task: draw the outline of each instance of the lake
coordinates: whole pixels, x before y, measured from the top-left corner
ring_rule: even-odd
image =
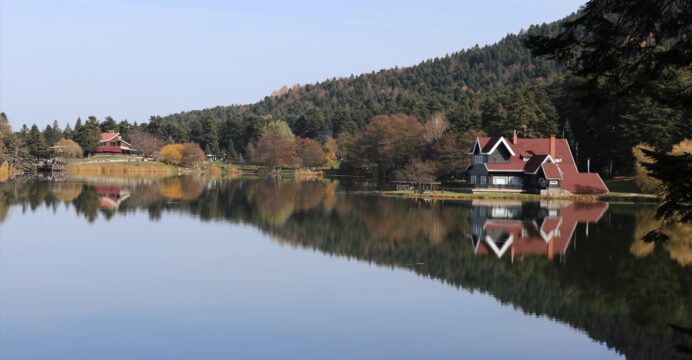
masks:
[[[86,178],[52,182],[30,180],[0,184],[0,359],[507,359],[671,359],[688,357],[676,345],[690,345],[692,340],[668,325],[692,326],[692,231],[689,224],[676,224],[665,228],[671,239],[665,243],[644,243],[640,237],[657,226],[654,204],[492,201],[429,201],[388,198],[351,193],[337,181],[234,180],[179,177],[155,180]]]

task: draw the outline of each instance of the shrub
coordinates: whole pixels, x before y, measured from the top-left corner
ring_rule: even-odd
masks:
[[[59,139],[51,149],[55,156],[60,156],[68,158],[81,158],[83,155],[83,151],[81,147],[77,143],[72,140],[66,139]]]
[[[163,146],[160,151],[160,156],[162,161],[168,164],[178,166],[191,166],[204,161],[205,159],[205,155],[198,144],[194,143],[185,143],[181,144],[171,144]]]
[[[160,156],[162,161],[168,164],[178,166],[182,164],[183,148],[182,144],[170,144],[162,147],[160,151]]]

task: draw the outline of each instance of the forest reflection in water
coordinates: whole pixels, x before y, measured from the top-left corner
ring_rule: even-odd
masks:
[[[527,313],[544,315],[584,331],[593,339],[604,343],[630,358],[672,358],[684,356],[674,346],[690,342],[683,334],[673,331],[667,324],[690,326],[692,321],[689,305],[692,301],[692,227],[688,224],[672,224],[665,229],[672,239],[662,244],[642,242],[641,237],[659,224],[655,219],[655,204],[580,203],[560,201],[523,202],[515,201],[422,201],[343,194],[337,181],[227,180],[186,176],[152,180],[112,179],[85,179],[56,182],[27,181],[2,184],[0,194],[0,222],[8,221],[8,209],[14,205],[27,212],[42,207],[55,208],[66,205],[74,209],[89,222],[145,211],[152,222],[169,213],[177,213],[198,218],[202,221],[224,221],[251,225],[268,234],[279,243],[315,249],[324,253],[358,259],[389,267],[407,269],[423,276],[438,279],[452,286],[484,292]]]

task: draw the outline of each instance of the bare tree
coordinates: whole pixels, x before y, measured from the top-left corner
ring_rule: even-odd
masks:
[[[403,169],[398,170],[396,174],[398,179],[416,184],[416,192],[422,192],[422,185],[430,183],[434,180],[434,170],[432,165],[419,159],[410,160]]]
[[[138,129],[133,131],[129,134],[129,138],[133,148],[140,151],[141,155],[146,157],[150,157],[159,151],[159,149],[164,145],[164,141],[151,134]]]
[[[443,114],[438,112],[433,114],[429,120],[425,123],[424,128],[423,136],[426,142],[430,143],[437,142],[444,134],[448,130],[450,125],[448,121]]]

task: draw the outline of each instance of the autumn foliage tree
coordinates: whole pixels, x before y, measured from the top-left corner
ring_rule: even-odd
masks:
[[[336,166],[337,162],[337,155],[338,149],[337,142],[333,137],[328,137],[325,141],[323,145],[323,149],[325,156],[325,161],[326,165],[332,167]]]
[[[69,158],[81,158],[83,155],[83,151],[81,147],[77,143],[72,140],[64,139],[59,139],[55,144],[51,149],[52,149],[54,155],[57,156]]]
[[[281,166],[286,166],[291,165],[294,158],[294,144],[285,136],[278,132],[268,131],[263,134],[257,143],[254,153],[253,161],[271,166],[275,168]]]
[[[181,165],[182,161],[182,144],[169,144],[162,147],[160,151],[161,160],[168,164],[177,166]]]
[[[387,174],[402,167],[413,157],[417,155],[423,145],[423,127],[415,116],[399,114],[393,115],[381,115],[373,117],[360,133],[355,135],[347,134],[342,134],[339,145],[343,159],[353,167],[368,171],[376,170],[381,179],[386,179]]]
[[[160,151],[160,154],[162,161],[171,165],[180,166],[192,166],[205,160],[205,155],[198,144],[194,143],[184,143],[182,144],[171,144],[163,146]]]
[[[183,143],[182,146],[182,164],[185,166],[191,166],[206,160],[205,154],[199,145],[195,143]]]
[[[295,153],[297,158],[300,162],[300,165],[304,167],[315,167],[324,164],[325,160],[325,154],[320,143],[313,139],[297,137],[295,143]]]

